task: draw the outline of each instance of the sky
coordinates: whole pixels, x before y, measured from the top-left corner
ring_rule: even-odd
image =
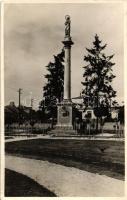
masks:
[[[71,54],[71,91],[72,97],[78,96],[83,88],[81,81],[83,81],[83,75],[85,63],[83,59],[86,54],[86,47],[91,49],[95,34],[97,34],[102,42],[107,44],[105,51],[106,55],[115,54],[112,61],[116,63],[113,67],[113,71],[116,76],[112,84],[117,93],[117,100],[120,104],[124,98],[124,59],[124,26],[123,22],[124,16],[122,3],[100,3],[68,4],[48,4],[5,4],[4,28],[5,56],[5,105],[9,104],[10,101],[14,101],[17,106],[18,100],[18,89],[22,87],[21,103],[28,106],[30,105],[30,99],[33,98],[34,109],[38,107],[39,102],[43,97],[43,87],[47,81],[44,77],[47,72],[45,66],[51,61],[53,61],[53,55],[57,55],[63,47],[62,42],[64,38],[65,26],[64,27],[65,19],[65,15],[70,15],[71,19],[71,35],[73,43]]]

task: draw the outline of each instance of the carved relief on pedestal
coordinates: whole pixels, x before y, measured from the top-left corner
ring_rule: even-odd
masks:
[[[65,106],[62,106],[62,116],[65,117],[69,116],[69,112]]]

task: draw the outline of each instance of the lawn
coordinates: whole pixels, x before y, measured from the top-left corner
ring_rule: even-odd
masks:
[[[5,172],[5,196],[10,197],[30,197],[34,196],[45,197],[55,197],[55,194],[51,192],[34,181],[26,176],[23,175],[19,173],[15,172],[11,170],[6,169]]]
[[[27,140],[8,143],[6,143],[5,147],[6,153],[17,155],[19,156],[31,158],[43,160],[47,160],[55,163],[78,168],[84,170],[95,173],[103,174],[112,177],[123,180],[124,178],[124,143],[123,141],[119,141],[87,140],[83,140],[75,139],[77,140],[67,139],[69,140],[63,139],[38,139],[36,140]]]

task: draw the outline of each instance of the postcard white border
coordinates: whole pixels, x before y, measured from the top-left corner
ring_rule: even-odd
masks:
[[[0,125],[0,129],[1,133],[0,136],[0,140],[1,144],[0,145],[1,160],[0,167],[1,165],[0,182],[0,191],[1,197],[0,195],[1,200],[28,200],[38,200],[45,199],[49,200],[53,198],[54,200],[56,199],[65,200],[69,199],[73,200],[78,199],[87,199],[91,200],[96,199],[106,199],[110,200],[115,199],[126,199],[127,195],[127,186],[125,186],[125,196],[123,197],[5,197],[4,194],[4,171],[5,165],[4,146],[4,5],[7,4],[17,3],[20,4],[20,3],[25,4],[31,4],[36,3],[34,4],[43,3],[78,3],[76,4],[83,3],[123,3],[124,7],[124,89],[125,115],[125,119],[126,119],[127,115],[127,108],[126,110],[127,104],[127,86],[126,88],[127,82],[127,0],[78,0],[80,1],[74,0],[26,0],[4,0],[0,2],[1,4],[1,52],[1,99],[0,104],[1,102]],[[125,136],[127,132],[127,125],[126,120],[125,121]],[[125,150],[127,150],[127,142],[125,142]],[[125,153],[125,164],[127,161],[127,156]],[[125,185],[127,185],[126,182],[126,172],[125,175]],[[127,171],[127,166],[125,166],[125,171]],[[125,139],[126,141],[126,136]]]

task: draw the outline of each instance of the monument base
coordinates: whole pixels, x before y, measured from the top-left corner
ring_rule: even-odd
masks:
[[[73,104],[72,102],[68,100],[64,100],[63,102],[57,104],[57,123],[53,130],[52,130],[49,132],[55,136],[72,136],[77,134],[77,133],[73,128]]]
[[[57,104],[57,125],[55,126],[62,128],[62,127],[65,128],[69,129],[73,129],[73,123],[72,118],[73,106],[72,102],[68,100],[64,100],[63,102]]]

